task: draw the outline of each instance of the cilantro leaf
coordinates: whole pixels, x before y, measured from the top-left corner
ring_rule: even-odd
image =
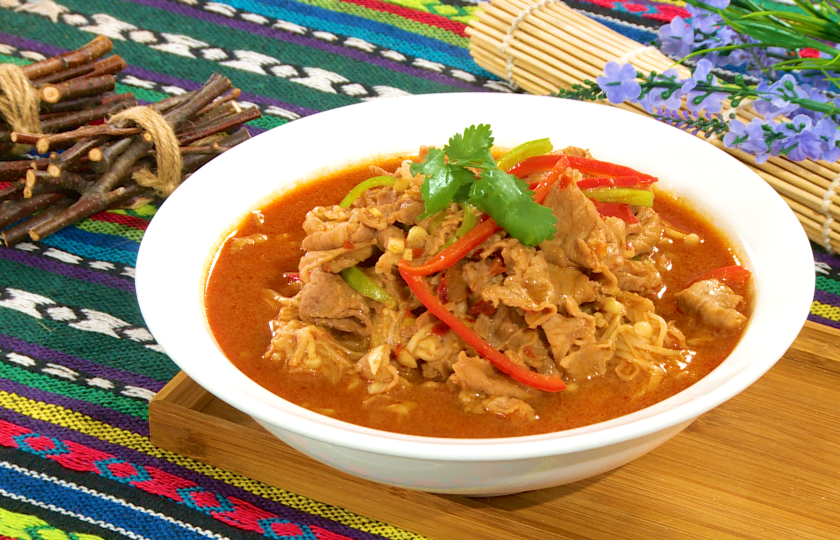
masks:
[[[431,148],[424,162],[410,164],[411,174],[423,174],[425,178],[421,191],[425,204],[425,211],[418,218],[424,219],[446,208],[451,202],[470,203],[490,216],[513,237],[526,245],[533,246],[552,237],[556,232],[556,219],[551,210],[535,202],[527,183],[499,169],[490,151],[494,142],[490,126],[485,124],[469,126],[463,133],[452,136],[443,149]]]
[[[472,185],[469,202],[490,216],[513,237],[525,245],[534,246],[545,240],[552,238],[556,232],[557,219],[550,209],[535,202],[533,192],[529,190],[527,183],[497,168],[481,170],[481,179]]]
[[[423,163],[413,163],[410,168],[412,174],[424,174],[425,178],[421,191],[425,204],[425,211],[418,217],[422,219],[428,217],[447,207],[462,187],[470,185],[474,179],[474,174],[462,168],[453,167],[446,162],[446,156],[443,150],[432,148]]]
[[[449,158],[451,164],[461,166],[491,166],[495,163],[490,150],[492,148],[494,140],[490,126],[485,124],[467,127],[463,134],[455,134],[444,148],[445,152]]]

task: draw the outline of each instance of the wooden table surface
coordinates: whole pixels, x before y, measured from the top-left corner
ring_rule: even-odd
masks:
[[[840,539],[840,331],[808,322],[790,350],[765,376],[738,396],[700,417],[690,427],[654,451],[616,470],[565,486],[497,498],[473,498],[437,495],[384,486],[349,476],[303,456],[263,430],[253,420],[209,394],[182,373],[157,395],[150,407],[151,442],[163,448],[365,516],[439,540],[517,539],[766,539],[771,540]]]

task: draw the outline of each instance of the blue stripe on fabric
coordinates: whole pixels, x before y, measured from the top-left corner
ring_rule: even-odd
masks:
[[[181,526],[104,497],[100,497],[73,487],[74,486],[34,477],[12,468],[5,462],[0,467],[0,484],[7,492],[29,498],[48,505],[52,505],[96,521],[104,522],[149,539],[205,540],[217,536],[211,533],[204,535],[194,531],[191,527]]]
[[[238,9],[276,18],[303,26],[350,37],[357,37],[381,47],[386,47],[405,54],[440,63],[484,77],[495,79],[496,77],[478,66],[472,59],[466,47],[460,47],[400,29],[391,25],[374,21],[345,13],[337,13],[323,8],[293,3],[283,3],[286,9],[249,0],[227,0],[226,3]],[[348,20],[358,21],[358,25],[345,25]]]
[[[595,20],[626,37],[645,45],[649,44],[655,40],[658,36],[657,30],[647,30],[637,25],[627,23],[615,18],[587,11],[585,15]]]
[[[91,259],[123,264],[133,267],[136,263],[137,253],[139,246],[137,242],[118,236],[89,232],[73,227],[67,227],[41,240],[40,243],[61,249]]]

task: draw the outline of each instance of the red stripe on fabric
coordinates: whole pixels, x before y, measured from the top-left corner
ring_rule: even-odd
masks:
[[[265,526],[272,527],[280,522],[275,529],[287,533],[302,529],[297,525],[285,525],[279,516],[241,499],[206,490],[191,480],[185,479],[151,466],[140,465],[123,460],[112,454],[91,448],[69,440],[60,440],[42,435],[31,430],[0,419],[0,446],[20,449],[41,455],[43,450],[54,450],[42,456],[74,471],[86,472],[123,480],[146,493],[162,496],[179,503],[184,503],[197,510],[202,511],[219,521],[238,528],[268,535]],[[352,540],[348,537],[316,527],[315,536],[320,540]]]
[[[392,5],[378,0],[344,0],[345,2],[354,4],[368,8],[377,11],[389,13],[411,20],[450,31],[462,37],[468,37],[465,31],[466,25],[446,18],[442,16],[433,14],[420,12],[399,6]]]
[[[149,221],[138,217],[110,212],[100,212],[89,217],[91,220],[104,222],[115,223],[139,229],[144,231],[148,228]]]
[[[666,22],[670,22],[677,16],[687,19],[691,16],[687,10],[679,6],[667,5],[656,5],[657,13],[647,14],[641,15],[644,18]]]

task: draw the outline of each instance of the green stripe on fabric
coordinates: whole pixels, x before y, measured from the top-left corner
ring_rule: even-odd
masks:
[[[387,24],[426,37],[438,40],[448,44],[464,48],[469,47],[469,39],[453,33],[447,30],[407,19],[397,15],[370,9],[359,5],[342,2],[338,0],[299,0],[299,3],[325,9],[336,12],[345,13],[359,17]]]
[[[123,237],[139,243],[142,239],[143,231],[139,229],[116,223],[86,219],[78,222],[74,225],[79,229],[94,233],[105,234]]]
[[[139,100],[150,102],[156,102],[168,96],[167,94],[150,90],[144,88],[117,83],[114,91],[117,93],[131,93]],[[32,61],[25,59],[7,55],[0,54],[0,63],[11,63],[20,66],[31,64]]]
[[[155,204],[147,204],[139,208],[133,209],[119,209],[109,210],[111,213],[124,215],[128,215],[144,219],[147,219],[155,215],[158,209]]]
[[[318,110],[325,110],[359,102],[358,98],[324,92],[277,77],[263,75],[224,66],[218,63],[197,58],[185,58],[178,55],[149,50],[149,46],[126,41],[114,41],[114,53],[121,55],[130,66],[140,66],[149,71],[161,73],[178,73],[180,78],[203,84],[213,73],[219,73],[229,77],[235,86],[247,89],[251,93],[286,101],[293,94],[295,105]],[[2,18],[4,10],[0,10],[0,26],[6,32],[30,39],[68,48],[77,48],[89,41],[94,35],[66,25],[61,27],[61,33],[54,42],[47,40],[56,34],[56,26],[42,17],[25,14]],[[231,49],[241,49],[244,37],[251,34],[243,33],[233,41]],[[180,32],[184,29],[176,25],[171,27],[154,28],[163,32]],[[170,16],[162,17],[158,14],[151,22],[171,21]],[[218,33],[219,27],[213,26],[210,35]],[[190,26],[193,21],[183,17],[184,24]],[[298,54],[304,54],[312,49],[305,48]],[[132,11],[141,7],[131,4]],[[87,7],[95,10],[95,5]]]
[[[258,119],[248,123],[248,124],[261,129],[268,130],[278,127],[285,124],[290,120],[282,118],[270,116],[263,116]]]
[[[269,38],[253,33],[137,4],[131,4],[131,9],[122,12],[115,9],[111,12],[122,20],[143,29],[182,34],[192,39],[231,51],[250,51],[268,57],[266,67],[271,67],[271,58],[281,65],[287,63],[325,70],[348,79],[350,83],[391,86],[405,89],[411,93],[434,93],[454,90],[450,85],[415,77],[366,62],[356,60],[315,48]],[[182,66],[188,72],[197,71],[188,77],[195,80],[204,80],[214,71],[224,73],[237,85],[259,94],[284,99],[293,94],[295,104],[323,110],[359,102],[361,97],[343,95],[330,90],[317,90],[306,84],[292,82],[292,78],[281,78],[271,75],[261,75],[248,70],[229,68],[219,63],[210,62],[200,58],[187,60],[177,55],[156,54],[152,58],[147,54],[141,59],[135,60],[135,53],[130,51],[139,45],[127,42],[115,43],[115,48],[129,63],[164,72],[173,72],[173,62]],[[75,11],[91,15],[97,13],[96,5],[86,1],[70,0],[63,3]],[[204,76],[196,77],[198,69],[211,68]],[[314,74],[302,72],[297,78],[306,78]],[[165,62],[156,66],[155,61]]]
[[[477,6],[460,6],[425,0],[388,0],[388,3],[408,8],[413,10],[432,14],[442,16],[454,21],[461,22],[465,24],[474,16]]]
[[[15,276],[14,289],[35,292],[52,300],[58,304],[79,308],[85,308],[104,312],[120,319],[133,326],[143,326],[144,322],[140,315],[136,297],[132,292],[55,274],[48,271],[0,258],[0,272],[7,276]]]
[[[840,282],[832,279],[825,276],[818,275],[816,278],[816,288],[820,290],[824,291],[840,296]]]
[[[117,83],[115,86],[115,92],[120,93],[131,93],[136,97],[138,101],[145,101],[154,103],[170,96],[167,94],[147,89],[140,87]]]
[[[148,420],[148,404],[93,388],[87,388],[63,381],[8,364],[0,363],[0,376],[11,381],[39,390],[96,404],[144,420]]]
[[[168,381],[179,372],[178,367],[164,354],[147,348],[141,343],[130,340],[72,328],[65,323],[42,319],[37,319],[7,308],[0,308],[0,331],[22,340],[67,354],[96,362],[100,364],[133,373],[137,373],[158,381]]]
[[[99,536],[78,532],[67,532],[53,526],[36,516],[13,512],[0,508],[0,535],[8,538],[24,540],[104,540]]]
[[[22,66],[32,63],[24,59],[6,55],[0,55],[0,63],[15,64],[13,65]]]

